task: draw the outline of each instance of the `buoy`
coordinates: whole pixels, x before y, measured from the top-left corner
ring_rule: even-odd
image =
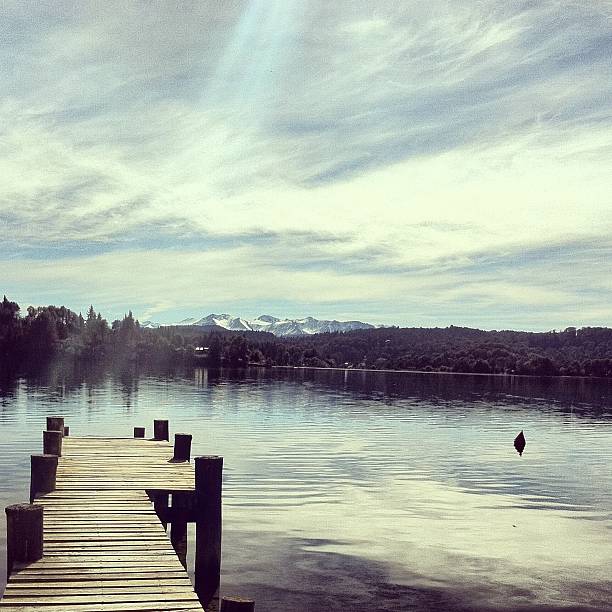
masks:
[[[522,430],[521,431],[514,440],[514,446],[515,448],[519,454],[519,456],[522,456],[523,451],[526,445],[526,442],[524,434]]]

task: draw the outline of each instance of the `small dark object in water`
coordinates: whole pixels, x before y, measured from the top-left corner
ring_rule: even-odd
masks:
[[[522,456],[523,451],[526,445],[526,441],[522,429],[521,431],[517,436],[514,441],[514,446],[517,451],[519,454],[519,456]]]

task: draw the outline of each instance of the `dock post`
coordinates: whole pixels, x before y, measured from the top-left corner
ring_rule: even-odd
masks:
[[[222,524],[222,479],[223,457],[217,456],[203,456],[195,458],[195,483],[196,529],[195,576],[195,590],[202,605],[206,607],[217,591],[220,583]]]
[[[41,454],[43,455],[31,455],[31,475],[30,502],[32,503],[39,493],[46,493],[54,491],[56,487],[56,479],[58,460],[58,455]]]
[[[5,507],[7,526],[7,579],[9,578],[15,563],[30,563],[41,559],[43,555],[43,505],[17,504]]]
[[[154,439],[159,441],[164,440],[169,441],[169,424],[168,420],[154,420]]]
[[[173,518],[171,525],[170,539],[177,556],[183,567],[187,567],[187,521],[182,518],[178,519]],[[182,511],[186,512],[189,507],[189,493],[174,492],[172,495],[172,509],[179,511],[174,513],[175,516]]]
[[[64,429],[64,417],[47,417],[46,420],[47,424],[46,431],[59,431],[63,433]]]
[[[231,596],[233,597],[224,596],[221,600],[220,612],[254,612],[255,608],[255,602],[252,600]]]
[[[144,438],[145,436],[145,427],[134,427],[134,438]]]
[[[192,440],[192,434],[177,433],[175,436],[174,451],[173,462],[179,462],[190,461],[191,446]]]
[[[43,453],[47,455],[52,455],[61,456],[62,452],[62,445],[63,433],[59,431],[43,431]]]
[[[63,436],[65,437],[69,437],[70,433],[70,429],[69,426],[64,426],[63,431]]]

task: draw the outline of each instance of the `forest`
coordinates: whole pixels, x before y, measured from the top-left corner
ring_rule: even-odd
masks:
[[[19,306],[5,297],[0,304],[0,367],[16,371],[32,368],[56,358],[124,364],[161,365],[197,364],[213,367],[273,366],[409,370],[490,374],[513,374],[547,376],[579,376],[612,377],[612,329],[603,327],[568,328],[562,331],[539,332],[489,331],[453,326],[442,328],[407,328],[391,327],[283,338],[263,332],[232,332],[218,328],[202,328],[190,326],[151,329],[142,327],[130,312],[110,323],[91,306],[84,317],[63,306],[29,306],[23,314]]]

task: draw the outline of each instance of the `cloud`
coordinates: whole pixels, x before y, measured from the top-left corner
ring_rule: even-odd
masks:
[[[20,300],[88,303],[96,298],[113,309],[137,308],[169,318],[184,305],[232,303],[248,310],[263,304],[307,312],[312,305],[329,312],[364,313],[374,320],[408,323],[432,315],[438,322],[521,323],[507,305],[515,304],[526,325],[552,327],[567,320],[607,322],[610,291],[603,266],[611,220],[609,167],[612,160],[612,81],[608,60],[612,45],[612,11],[606,3],[547,1],[536,3],[376,2],[299,3],[294,0],[205,3],[40,2],[33,6],[16,0],[3,4],[0,43],[2,101],[0,107],[0,230],[3,234],[2,277]],[[166,286],[145,268],[150,260],[172,276],[170,299],[156,295]],[[196,290],[199,270],[206,271],[210,292]],[[139,270],[128,288],[119,272]],[[548,305],[549,324],[533,309]],[[236,279],[232,289],[213,278]],[[427,301],[438,304],[423,315]]]
[[[62,266],[53,260],[16,260],[0,262],[0,273],[10,295],[28,295],[28,287],[35,285],[44,302],[56,303],[67,300],[74,308],[83,309],[92,301],[112,318],[121,314],[118,304],[128,304],[143,320],[155,315],[161,322],[175,322],[177,312],[205,313],[233,309],[248,317],[271,310],[279,314],[302,316],[314,311],[322,316],[351,318],[358,316],[378,324],[433,325],[445,320],[491,328],[520,328],[537,329],[562,328],[572,325],[602,325],[612,313],[607,305],[612,286],[602,270],[610,257],[612,245],[595,240],[576,240],[531,250],[519,246],[504,252],[483,252],[459,259],[434,261],[422,266],[384,268],[388,254],[380,250],[350,252],[354,245],[348,236],[332,240],[304,234],[270,236],[242,236],[204,248],[128,249],[64,258]]]

